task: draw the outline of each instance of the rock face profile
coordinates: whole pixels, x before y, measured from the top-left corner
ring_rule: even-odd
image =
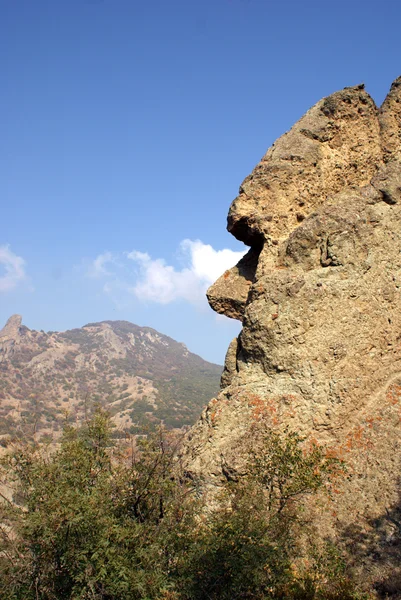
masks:
[[[345,461],[348,472],[322,516],[327,530],[337,537],[357,528],[361,539],[376,533],[391,541],[401,528],[399,517],[401,458],[401,77],[395,80],[380,109],[361,85],[344,89],[320,101],[271,147],[242,185],[228,212],[228,231],[251,248],[246,256],[207,290],[211,307],[218,312],[242,321],[244,328],[228,349],[220,394],[213,399],[190,434],[186,449],[191,472],[202,480],[204,489],[213,492],[224,480],[226,471],[235,472],[238,458],[235,450],[237,441],[262,409],[274,428],[288,427],[319,444],[324,444]]]

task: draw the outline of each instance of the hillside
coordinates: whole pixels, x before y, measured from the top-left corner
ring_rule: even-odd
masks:
[[[134,433],[142,431],[144,427],[162,422],[169,428],[179,428],[193,423],[206,403],[218,390],[221,367],[205,361],[189,351],[184,345],[148,327],[140,327],[126,321],[106,321],[63,332],[34,331],[23,325],[20,316],[14,314],[0,332],[0,435],[4,444],[9,436],[19,432],[27,436],[35,432],[39,439],[57,435],[66,419],[79,420],[84,418],[98,402],[110,411],[117,426],[116,435],[122,435],[127,431]]]

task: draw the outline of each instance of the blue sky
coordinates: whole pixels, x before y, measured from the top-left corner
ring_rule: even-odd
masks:
[[[190,350],[221,364],[229,341],[239,332],[239,324],[215,316],[202,297],[206,285],[245,248],[225,231],[227,210],[241,183],[273,141],[322,97],[344,87],[362,82],[379,105],[393,80],[401,73],[401,3],[397,0],[338,0],[334,2],[243,0],[0,0],[1,133],[0,138],[0,323],[18,311],[29,328],[60,331],[104,319],[126,319],[141,325],[148,325],[187,344]]]

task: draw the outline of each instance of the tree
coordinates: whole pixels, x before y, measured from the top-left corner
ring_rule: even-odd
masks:
[[[360,598],[346,574],[345,566],[334,546],[316,548],[312,542],[306,549],[310,567],[302,573],[294,569],[300,534],[308,536],[308,524],[303,517],[302,504],[306,496],[327,490],[331,479],[343,471],[342,463],[328,456],[325,448],[309,443],[296,433],[274,431],[262,421],[243,440],[252,439],[252,445],[242,444],[245,474],[234,477],[225,485],[217,508],[205,507],[195,494],[193,486],[178,458],[179,439],[161,430],[132,445],[113,439],[109,416],[99,409],[90,420],[79,427],[66,426],[58,448],[30,444],[16,448],[3,463],[3,477],[15,486],[14,499],[0,502],[0,597],[5,600],[208,600],[302,600],[348,600]]]
[[[246,433],[237,450],[244,458],[240,474],[231,473],[230,481],[225,486],[220,499],[220,508],[207,514],[205,525],[197,532],[183,576],[186,600],[266,600],[271,599],[302,600],[349,600],[359,598],[354,585],[346,574],[345,564],[336,548],[330,542],[319,548],[314,544],[311,527],[303,517],[303,502],[308,495],[330,491],[330,480],[343,474],[345,466],[341,461],[328,455],[326,448],[306,441],[299,433],[272,429],[265,420],[260,420]],[[296,567],[296,561],[301,550],[300,537],[304,539],[302,551],[308,560],[309,568],[301,572]]]
[[[51,452],[34,445],[19,449],[7,462],[7,477],[14,473],[17,504],[3,504],[0,597],[8,600],[29,599],[57,600],[81,598],[117,600],[161,597],[162,590],[170,586],[168,571],[175,545],[171,543],[171,531],[179,531],[185,524],[183,510],[188,490],[174,480],[172,466],[176,445],[163,434],[143,442],[139,460],[125,448],[116,448],[111,441],[111,425],[107,413],[98,410],[91,421],[79,428],[66,427],[58,450]]]

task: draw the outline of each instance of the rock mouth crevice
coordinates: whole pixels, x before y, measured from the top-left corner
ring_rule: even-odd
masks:
[[[263,232],[263,226],[262,228],[255,217],[255,220],[252,216],[246,217],[241,217],[236,219],[234,215],[229,215],[227,221],[227,230],[238,240],[243,242],[244,244],[252,248],[257,252],[262,250],[265,239]],[[267,216],[266,221],[270,220]]]

